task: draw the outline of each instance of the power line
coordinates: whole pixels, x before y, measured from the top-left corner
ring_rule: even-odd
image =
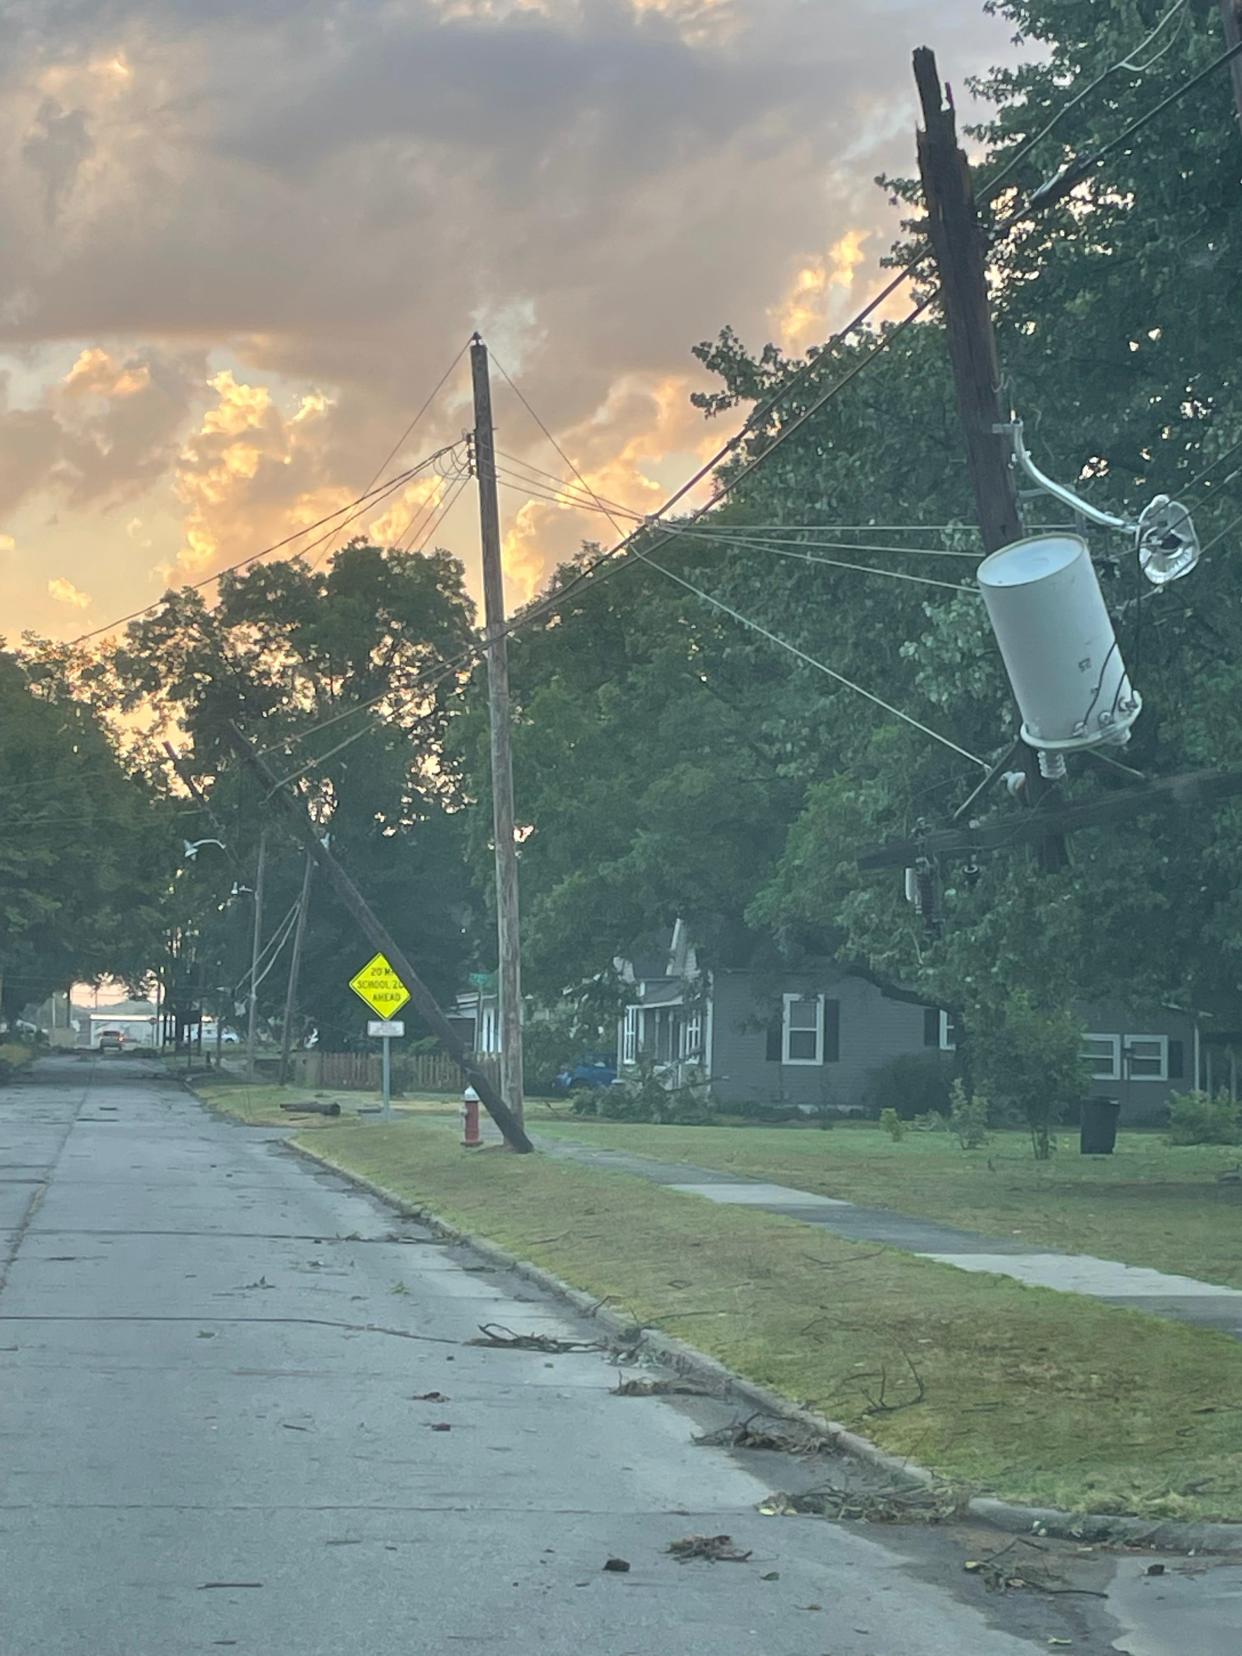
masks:
[[[275,552],[283,549],[318,528],[350,513],[344,523],[352,521],[414,477],[437,458],[458,445],[452,444],[437,451],[416,466],[398,474],[383,485],[369,490],[344,506],[272,544],[233,563],[197,581],[186,584],[177,591],[197,591]],[[72,648],[158,609],[168,598],[167,593],[150,603],[70,640],[67,647]],[[329,536],[339,531],[342,525],[328,532]]]
[[[920,721],[774,633],[752,618],[745,615],[649,557],[645,552],[635,550],[636,557],[706,602],[814,668],[873,703],[897,718],[985,770],[991,769],[985,761]]]
[[[692,536],[717,543],[771,547],[791,547],[808,546],[831,550],[914,556],[965,558],[977,563],[982,555],[978,551],[904,546],[885,546],[867,543],[828,541],[806,541],[799,539],[780,539],[770,536],[755,536],[748,533],[749,525],[719,527],[709,520],[700,520],[702,527],[682,529],[672,526],[672,533]],[[583,501],[579,509],[603,514],[618,527],[611,511],[604,505],[593,505]],[[525,493],[525,486],[498,477],[501,486]],[[528,498],[553,502],[557,498],[531,490]],[[636,513],[625,513],[641,523],[647,521]]]
[[[437,396],[464,356],[469,342],[465,341],[402,433],[378,467],[366,486],[371,488],[397,454],[405,445]],[[327,549],[309,566],[314,569],[327,555]]]

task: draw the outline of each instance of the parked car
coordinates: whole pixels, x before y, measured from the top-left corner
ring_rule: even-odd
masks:
[[[97,1048],[101,1053],[106,1051],[123,1052],[125,1043],[125,1034],[119,1029],[106,1029],[100,1032],[97,1043]]]
[[[567,1066],[556,1075],[553,1085],[556,1093],[567,1094],[579,1088],[593,1088],[610,1086],[618,1079],[615,1061],[599,1054],[582,1058],[575,1063]]]

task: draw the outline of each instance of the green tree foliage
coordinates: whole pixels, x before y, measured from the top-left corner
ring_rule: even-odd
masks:
[[[147,976],[162,934],[172,882],[177,821],[172,804],[140,770],[122,759],[104,722],[92,706],[74,694],[57,651],[35,648],[22,656],[0,652],[0,969],[4,1013],[9,1017],[75,982],[114,976],[136,986]]]
[[[182,734],[186,760],[224,827],[230,855],[203,851],[194,874],[203,897],[193,911],[199,982],[209,991],[238,984],[249,967],[252,900],[245,891],[230,897],[233,884],[253,887],[260,832],[270,828],[264,934],[269,937],[299,896],[304,860],[229,748],[226,722],[233,718],[256,740],[281,778],[306,771],[301,790],[321,830],[402,945],[419,961],[433,990],[448,996],[458,987],[470,941],[456,779],[444,758],[444,739],[454,716],[454,681],[439,666],[468,643],[472,616],[459,565],[445,554],[419,555],[353,543],[320,570],[299,561],[261,565],[223,579],[212,614],[196,592],[173,593],[155,615],[132,626],[110,665],[124,705],[152,707]],[[323,881],[315,883],[305,949],[301,1003],[324,1043],[335,1047],[357,1037],[366,1014],[346,985],[370,950]],[[274,1021],[283,1014],[284,963],[259,986],[260,1010]]]

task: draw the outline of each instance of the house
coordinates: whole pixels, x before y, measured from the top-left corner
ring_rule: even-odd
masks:
[[[475,973],[470,976],[471,989],[457,995],[453,1006],[447,1015],[448,1021],[468,1050],[480,1055],[499,1054],[501,1047],[498,983],[496,973]]]
[[[872,1075],[890,1060],[903,1054],[943,1053],[947,1063],[956,1045],[951,1017],[924,997],[827,958],[793,969],[753,965],[702,969],[682,921],[654,946],[616,964],[630,994],[618,1027],[618,1069],[621,1074],[648,1058],[671,1085],[702,1084],[724,1109],[749,1105],[855,1111],[864,1105]],[[1083,1053],[1093,1092],[1119,1099],[1124,1119],[1136,1125],[1161,1121],[1171,1092],[1198,1085],[1237,1088],[1235,1045],[1225,1036],[1206,1036],[1196,1014],[1171,1007],[1141,1016],[1116,1004],[1082,1009],[1087,1028]]]

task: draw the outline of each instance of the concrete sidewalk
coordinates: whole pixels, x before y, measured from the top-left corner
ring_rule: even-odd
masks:
[[[667,1162],[628,1152],[600,1149],[566,1140],[539,1137],[539,1149],[551,1157],[642,1177],[682,1193],[721,1204],[756,1208],[819,1227],[850,1240],[888,1245],[965,1271],[995,1273],[1027,1284],[1083,1295],[1242,1338],[1242,1291],[1093,1256],[1031,1250],[1021,1243],[776,1184],[677,1162]]]

